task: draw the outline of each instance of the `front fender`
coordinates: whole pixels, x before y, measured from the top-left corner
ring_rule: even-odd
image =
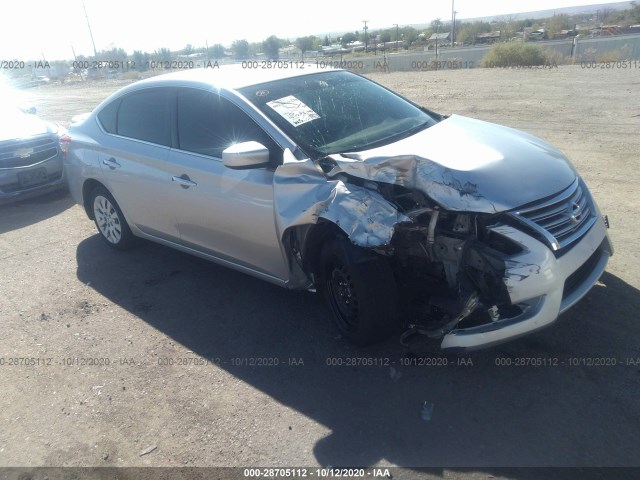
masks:
[[[274,211],[277,234],[280,240],[284,255],[288,258],[293,282],[300,279],[301,268],[295,260],[295,254],[292,250],[290,241],[285,241],[286,234],[291,228],[304,225],[316,224],[321,218],[333,223],[345,233],[353,244],[366,248],[374,248],[389,244],[393,236],[395,225],[401,222],[410,222],[409,218],[399,212],[396,207],[377,192],[336,179],[329,179],[319,167],[310,159],[301,161],[296,159],[291,152],[286,150],[284,163],[276,169],[274,177]]]

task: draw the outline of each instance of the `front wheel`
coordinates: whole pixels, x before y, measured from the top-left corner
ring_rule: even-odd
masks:
[[[127,249],[134,245],[135,239],[117,203],[111,194],[103,186],[98,186],[92,191],[91,204],[93,211],[94,222],[102,239],[110,246],[117,249]]]
[[[399,325],[397,291],[393,273],[386,259],[382,256],[353,245],[347,238],[341,236],[327,241],[321,250],[319,270],[320,287],[331,309],[335,323],[341,334],[353,343],[363,346],[387,339],[395,332]]]

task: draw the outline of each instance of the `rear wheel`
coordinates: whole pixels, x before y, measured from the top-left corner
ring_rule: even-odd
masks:
[[[344,337],[358,345],[365,345],[386,339],[399,327],[398,312],[397,289],[390,266],[384,257],[355,246],[345,237],[341,236],[326,242],[321,250],[319,272],[320,286],[333,314],[335,324]]]
[[[127,249],[134,245],[135,239],[117,203],[111,194],[103,186],[98,186],[92,192],[91,203],[94,221],[102,239],[110,246],[117,249]]]

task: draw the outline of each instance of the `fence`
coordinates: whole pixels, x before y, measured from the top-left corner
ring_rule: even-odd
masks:
[[[437,60],[442,68],[476,68],[480,66],[482,60],[490,50],[491,46],[473,46],[475,47],[449,48],[439,49],[437,58],[434,50],[412,53],[349,58],[343,61],[345,68],[351,69],[364,73],[369,73],[379,71],[413,71],[429,68],[431,62]],[[577,62],[595,59],[604,54],[616,51],[622,55],[622,59],[633,60],[640,60],[640,34],[576,39],[575,46],[573,39],[558,41],[542,41],[533,43],[549,53],[558,57],[572,58]],[[338,56],[332,59],[319,57],[317,60],[333,66],[341,66]]]

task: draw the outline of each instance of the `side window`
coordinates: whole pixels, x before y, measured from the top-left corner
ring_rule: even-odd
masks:
[[[282,150],[271,137],[248,116],[237,107],[227,100],[214,93],[202,90],[185,88],[178,91],[178,136],[180,149],[218,158],[222,158],[222,151],[233,144],[248,141],[256,141],[261,143],[269,149],[271,162],[275,164],[281,162],[282,156]]]
[[[103,108],[98,115],[98,119],[103,128],[108,132],[114,134],[116,133],[116,117],[118,108],[120,104],[120,99],[119,99],[112,102]]]
[[[123,136],[167,146],[171,146],[171,138],[169,116],[169,89],[151,89],[126,95],[121,101],[117,116],[117,133]]]
[[[228,142],[224,135],[224,122],[220,114],[220,98],[216,95],[199,89],[178,89],[178,96],[177,114],[178,126],[178,137],[180,149],[215,157],[220,157]]]

